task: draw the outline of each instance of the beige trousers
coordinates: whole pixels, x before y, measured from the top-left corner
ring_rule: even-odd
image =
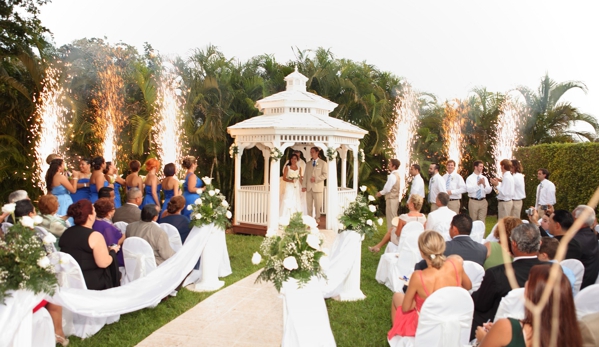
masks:
[[[510,215],[514,217],[522,219],[521,218],[521,212],[522,208],[523,200],[513,200],[513,204]]]
[[[387,231],[392,225],[392,220],[393,218],[398,216],[399,203],[399,199],[390,199],[386,200],[386,213]]]
[[[438,205],[437,207],[436,203],[431,203],[430,208],[430,212],[432,212],[438,209]]]
[[[488,203],[486,199],[481,200],[469,199],[469,203],[468,207],[470,216],[473,221],[478,220],[485,222],[488,208]]]
[[[449,209],[453,211],[457,214],[459,214],[460,206],[460,200],[456,200],[452,201],[449,201],[447,206],[448,206]]]
[[[512,201],[498,201],[498,220],[500,219],[511,215],[513,203]]]
[[[306,195],[307,211],[309,216],[313,216],[316,220],[317,223],[320,223],[321,212],[320,212],[322,208],[323,194],[322,192],[315,192],[311,190],[306,191]],[[315,211],[315,216],[314,214]]]

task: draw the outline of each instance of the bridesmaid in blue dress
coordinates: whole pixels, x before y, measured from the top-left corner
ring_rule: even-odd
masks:
[[[176,167],[174,163],[170,163],[164,166],[163,172],[166,177],[163,179],[161,184],[164,195],[164,201],[162,205],[163,206],[161,212],[159,216],[159,222],[166,210],[171,197],[181,195],[181,192],[179,188],[179,180],[175,177],[176,173]]]
[[[45,178],[48,192],[56,196],[59,204],[57,215],[62,216],[66,215],[68,207],[73,203],[69,192],[74,193],[77,189],[71,183],[64,174],[65,168],[64,169],[63,159],[58,158],[51,161],[51,163]]]
[[[112,184],[110,184],[105,178],[103,171],[106,167],[106,164],[104,158],[100,156],[93,159],[92,162],[93,171],[90,180],[90,201],[93,203],[98,200],[98,194],[99,190],[103,187],[109,187],[113,188]]]
[[[158,183],[158,179],[156,173],[161,163],[155,158],[151,158],[145,162],[146,171],[148,172],[145,178],[144,184],[145,186],[145,195],[142,203],[140,207],[142,208],[147,204],[154,204],[161,208],[160,200],[158,194],[161,189],[161,185]]]
[[[197,167],[197,161],[195,157],[191,156],[186,156],[183,160],[182,164],[183,168],[187,169],[185,180],[183,184],[183,195],[186,200],[186,205],[183,211],[183,215],[189,218],[192,212],[186,208],[191,204],[195,204],[195,201],[199,198],[201,193],[205,188],[202,188],[204,185],[201,179],[196,176],[194,172]]]
[[[113,184],[114,192],[114,205],[115,209],[122,206],[121,197],[121,187],[125,185],[126,183],[124,179],[118,175],[118,171],[116,166],[112,162],[108,161],[110,162],[106,162],[106,169],[104,170],[105,178],[108,181]]]
[[[71,179],[71,183],[76,187],[77,191],[71,194],[72,201],[74,203],[82,199],[90,199],[91,195],[89,185],[90,185],[91,169],[91,159],[85,158],[81,158],[79,165],[80,171],[74,171]]]

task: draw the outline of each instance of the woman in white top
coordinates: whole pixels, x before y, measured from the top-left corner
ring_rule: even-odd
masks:
[[[375,254],[377,252],[390,241],[397,246],[399,242],[400,235],[403,228],[408,222],[416,221],[421,223],[424,226],[426,222],[426,216],[419,212],[423,204],[423,197],[414,193],[408,200],[407,204],[409,211],[407,214],[403,214],[393,219],[393,227],[389,227],[387,232],[381,241],[376,245],[368,249]]]
[[[521,164],[518,160],[511,160],[512,164],[511,172],[513,177],[514,183],[514,187],[513,204],[510,216],[518,218],[521,218],[521,212],[523,200],[526,198],[524,176],[522,173],[523,168]]]
[[[305,214],[300,194],[301,190],[303,174],[302,170],[298,163],[299,158],[296,154],[292,154],[287,165],[285,166],[282,179],[285,183],[284,190],[282,193],[280,208],[280,217],[290,218],[294,213],[301,212]]]

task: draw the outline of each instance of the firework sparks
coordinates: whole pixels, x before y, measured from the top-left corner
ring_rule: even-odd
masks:
[[[400,173],[400,194],[399,199],[402,199],[407,189],[407,183],[410,176],[409,172],[413,141],[415,136],[419,113],[418,108],[417,97],[410,85],[406,83],[402,89],[402,96],[396,97],[395,110],[395,121],[391,128],[390,137],[390,142],[396,158],[401,162],[400,166],[398,170]]]
[[[109,63],[104,70],[98,73],[100,80],[100,87],[97,93],[98,103],[100,107],[96,121],[96,131],[103,140],[102,147],[103,158],[107,161],[115,161],[119,147],[118,140],[118,136],[123,125],[123,118],[121,112],[123,102],[122,97],[124,84],[117,67],[113,64]]]
[[[464,143],[461,129],[462,127],[463,115],[467,113],[467,106],[455,99],[453,106],[446,102],[445,107],[445,117],[443,121],[443,131],[445,139],[444,147],[448,159],[453,159],[456,163],[456,170],[459,166],[461,161]]]
[[[501,172],[500,161],[504,159],[513,159],[513,152],[516,148],[519,137],[520,116],[522,112],[521,108],[515,100],[508,96],[507,96],[502,106],[502,111],[498,117],[496,135],[496,140],[492,150],[493,157],[495,161],[496,176],[501,177]]]

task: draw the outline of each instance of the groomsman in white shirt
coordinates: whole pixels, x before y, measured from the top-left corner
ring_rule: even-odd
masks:
[[[517,160],[511,160],[512,166],[511,172],[514,180],[514,189],[513,204],[512,209],[510,215],[517,218],[521,218],[521,212],[523,201],[526,197],[525,188],[525,183],[524,176],[522,173],[522,167],[521,163]]]
[[[410,174],[412,177],[411,185],[410,196],[415,194],[421,196],[423,199],[425,196],[425,187],[423,179],[420,173],[421,169],[420,164],[412,164],[410,168]]]
[[[461,198],[462,198],[462,194],[466,192],[466,188],[465,183],[463,177],[456,172],[456,164],[454,160],[450,159],[446,164],[447,172],[443,177],[445,181],[446,190],[450,198],[450,200],[447,207],[451,210],[458,214],[459,214]]]
[[[549,171],[544,168],[540,168],[537,173],[537,177],[540,182],[537,188],[536,195],[536,201],[535,206],[539,215],[540,216],[544,215],[549,206],[554,206],[556,202],[556,190],[555,186],[553,182],[549,181]]]
[[[498,204],[498,219],[510,216],[512,209],[513,204],[514,188],[514,181],[513,177],[511,173],[511,160],[507,159],[503,159],[500,163],[502,174],[501,181],[496,178],[491,179],[491,184],[497,187],[498,195],[497,194]]]
[[[439,173],[439,164],[435,163],[430,164],[428,172],[430,177],[429,184],[429,188],[428,201],[430,204],[430,212],[435,211],[438,207],[436,204],[437,196],[439,193],[444,192],[446,193],[446,186],[445,182],[443,178]]]
[[[486,199],[486,195],[491,193],[492,188],[487,178],[483,175],[484,165],[482,161],[478,160],[473,163],[473,172],[466,180],[466,187],[469,198],[469,203],[468,208],[470,216],[473,221],[478,220],[485,222],[488,207],[488,203]]]

